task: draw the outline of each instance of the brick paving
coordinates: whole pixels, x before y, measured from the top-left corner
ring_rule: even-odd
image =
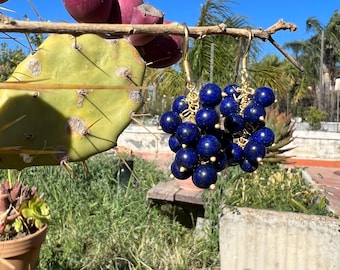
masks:
[[[306,171],[308,174],[314,181],[317,187],[321,189],[325,190],[327,198],[330,203],[330,207],[334,212],[335,214],[340,215],[340,167],[329,167],[311,166],[306,167]]]

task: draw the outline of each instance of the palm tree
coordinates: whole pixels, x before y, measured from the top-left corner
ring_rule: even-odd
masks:
[[[276,94],[276,98],[278,101],[277,106],[280,111],[284,111],[287,113],[292,113],[295,115],[301,115],[300,111],[303,106],[308,106],[312,105],[309,99],[305,99],[306,96],[312,96],[306,84],[305,75],[295,68],[292,63],[285,59],[281,61],[277,55],[267,55],[258,62],[252,64],[248,69],[252,87],[255,88],[262,86],[267,86],[272,88]]]
[[[325,59],[324,57],[325,65],[329,68],[330,76],[331,78],[335,78],[335,77],[340,74],[336,74],[336,67],[338,62],[339,64],[340,60],[340,11],[336,10],[330,20],[325,29],[325,38],[326,36],[325,45]]]
[[[287,89],[285,83],[285,79],[282,75],[282,63],[277,55],[266,55],[261,61],[257,63],[252,64],[248,70],[249,72],[253,87],[267,86],[275,89],[277,93],[284,94]]]
[[[214,44],[214,51],[213,82],[223,86],[234,82],[235,74],[235,68],[237,60],[239,41],[234,38],[227,36],[208,36],[201,39],[195,40],[190,43],[189,61],[192,69],[193,79],[199,84],[206,82],[210,80],[211,64],[211,44]],[[186,83],[182,63],[181,61],[179,64],[163,69],[148,69],[144,81],[144,85],[154,84],[157,90],[158,97],[172,97],[185,94],[186,89],[185,87]],[[201,6],[201,14],[196,25],[199,26],[216,25],[224,23],[230,27],[240,27],[244,25],[244,21],[243,17],[233,15],[227,4],[231,1],[225,0],[206,0],[205,4]]]
[[[243,51],[239,49],[240,40],[239,40],[229,36],[209,36],[202,39],[194,40],[190,55],[190,59],[195,80],[202,82],[211,81],[223,87],[228,84],[233,83],[238,72],[237,65],[239,54]],[[234,15],[231,10],[227,5],[229,1],[219,0],[213,1],[207,0],[201,9],[201,13],[196,26],[217,25],[223,22],[230,27],[244,27],[246,23],[244,17]],[[212,44],[215,52],[211,55],[211,48]]]
[[[325,27],[314,17],[309,18],[306,22],[306,29],[314,34],[307,41],[297,41],[286,43],[284,47],[291,49],[300,63],[304,66],[305,70],[304,76],[301,77],[300,85],[306,88],[311,88],[313,93],[318,93],[318,100],[313,102],[320,108],[329,108],[331,104],[328,104],[329,99],[325,96],[326,88],[330,89],[337,75],[337,65],[340,61],[340,42],[339,29],[340,15],[339,10],[336,10]],[[305,90],[304,93],[308,94],[309,92]],[[329,84],[328,87],[325,82]]]

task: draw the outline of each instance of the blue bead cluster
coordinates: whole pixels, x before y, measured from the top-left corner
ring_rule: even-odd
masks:
[[[260,87],[249,93],[240,88],[237,84],[227,85],[223,90],[216,84],[208,83],[203,86],[198,93],[199,105],[194,112],[194,118],[187,119],[187,113],[190,108],[189,96],[179,96],[173,102],[171,110],[163,113],[160,119],[160,126],[163,131],[170,134],[169,147],[176,154],[171,166],[171,172],[176,179],[186,179],[191,177],[195,185],[201,188],[208,188],[217,182],[217,173],[229,166],[238,166],[246,172],[252,172],[256,170],[266,153],[266,148],[274,143],[274,132],[265,125],[266,108],[275,102],[275,95],[272,89],[268,87]]]

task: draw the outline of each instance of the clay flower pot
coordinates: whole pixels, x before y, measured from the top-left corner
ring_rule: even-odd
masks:
[[[43,228],[32,234],[24,237],[12,240],[4,241],[0,241],[0,270],[34,270],[36,266],[38,259],[42,243],[45,241],[47,230],[47,224]]]

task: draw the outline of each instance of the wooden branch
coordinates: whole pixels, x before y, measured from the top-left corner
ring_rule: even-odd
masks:
[[[264,31],[271,35],[278,31],[283,30],[290,30],[292,32],[297,30],[297,26],[295,24],[291,23],[287,23],[282,20],[284,19],[280,19],[278,22],[271,26],[267,29]]]
[[[0,14],[0,31],[3,32],[39,33],[51,33],[79,35],[87,33],[101,34],[105,34],[109,33],[115,35],[146,34],[154,34],[156,35],[163,34],[185,35],[185,25],[177,23],[163,24],[143,24],[134,25],[128,24],[105,24],[83,23],[60,23],[31,21],[22,21],[13,19]],[[240,37],[248,37],[250,30],[253,37],[260,38],[264,40],[267,40],[271,34],[281,30],[288,30],[295,31],[297,28],[293,23],[286,23],[281,20],[266,30],[258,29],[254,29],[228,28],[224,23],[217,26],[188,27],[190,37],[195,38],[202,38],[207,35],[228,35]]]
[[[304,67],[296,60],[283,49],[271,36],[268,39],[270,43],[282,53],[286,58],[287,59],[296,67],[302,72],[304,72]]]
[[[158,35],[162,34],[185,35],[186,27],[187,27],[190,37],[197,39],[203,38],[208,35],[227,35],[237,37],[247,37],[258,38],[264,41],[273,40],[270,35],[282,30],[296,31],[297,27],[294,23],[285,22],[281,19],[272,26],[265,30],[261,29],[229,28],[224,24],[213,26],[188,27],[184,24],[177,23],[163,24],[105,24],[83,23],[68,23],[62,22],[58,23],[48,22],[15,20],[0,13],[0,32],[33,33],[46,33],[69,34],[76,36],[88,33],[118,36],[136,34],[149,34]],[[287,59],[293,63],[297,68],[301,70],[301,65],[296,65],[296,61],[291,61],[292,57],[290,55]],[[278,50],[286,57],[288,54],[282,48]]]

